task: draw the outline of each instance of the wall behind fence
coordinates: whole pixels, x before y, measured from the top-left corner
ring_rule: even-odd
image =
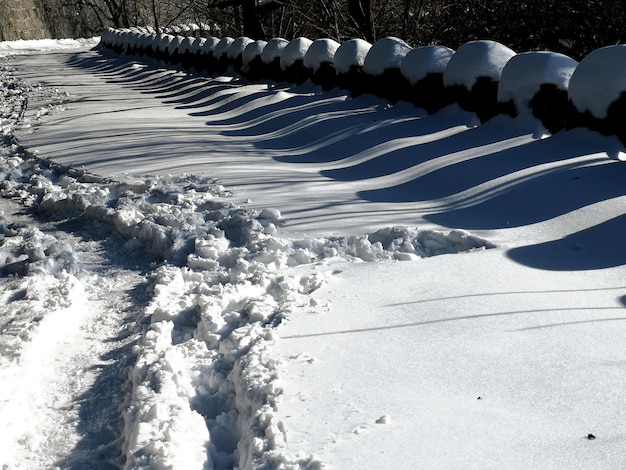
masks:
[[[42,20],[43,2],[39,0],[0,0],[0,40],[4,41],[21,39],[25,40],[38,39],[42,39],[50,37],[50,33]]]

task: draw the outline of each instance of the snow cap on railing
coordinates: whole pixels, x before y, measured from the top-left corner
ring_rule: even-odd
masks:
[[[281,68],[285,70],[299,60],[303,60],[306,53],[312,42],[310,39],[302,37],[298,37],[289,42],[282,52],[280,62]]]
[[[414,84],[425,77],[430,74],[443,74],[451,57],[455,51],[447,47],[438,45],[430,45],[428,46],[418,47],[409,51],[403,59],[400,68],[403,76],[412,84]]]
[[[407,43],[400,39],[393,37],[388,37],[376,41],[368,52],[364,62],[363,69],[366,74],[375,76],[383,74],[387,69],[399,69],[402,61],[408,52],[412,49]]]
[[[503,69],[506,64],[515,54],[513,50],[495,41],[483,40],[485,41],[472,41],[461,45],[451,58],[444,73],[444,82],[446,86],[461,85],[471,90],[478,78],[483,77],[489,78],[495,82],[499,81]]]
[[[335,53],[334,60],[334,66],[337,73],[345,74],[349,72],[350,68],[354,66],[359,67],[363,66],[367,55],[372,46],[369,42],[361,39],[351,39],[342,43]]]
[[[331,39],[316,39],[309,47],[305,54],[303,61],[304,61],[304,66],[314,70],[318,70],[322,63],[328,63],[333,64],[335,54],[340,45],[339,43]]]

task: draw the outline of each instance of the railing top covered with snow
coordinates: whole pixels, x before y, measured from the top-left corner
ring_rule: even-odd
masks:
[[[211,74],[222,74],[231,69],[253,81],[266,80],[291,82],[300,85],[310,79],[325,91],[337,87],[346,89],[354,96],[369,92],[393,103],[402,100],[409,101],[431,114],[454,102],[467,111],[475,112],[483,123],[499,114],[517,115],[532,114],[552,133],[575,127],[587,127],[607,135],[616,135],[626,144],[626,127],[620,124],[626,120],[626,45],[609,46],[592,52],[579,63],[570,57],[549,51],[538,51],[518,53],[499,43],[486,40],[469,42],[460,46],[457,51],[438,45],[413,48],[400,39],[388,37],[371,44],[361,39],[352,39],[341,44],[329,39],[310,40],[302,37],[288,41],[279,37],[266,41],[255,41],[249,38],[193,38],[156,33],[148,29],[108,29],[102,33],[101,46],[125,54],[151,57],[163,62]]]

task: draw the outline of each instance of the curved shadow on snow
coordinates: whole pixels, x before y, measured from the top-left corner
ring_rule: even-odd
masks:
[[[448,227],[462,227],[468,230],[485,229],[497,229],[523,226],[545,221],[601,201],[612,199],[623,195],[626,178],[626,165],[616,161],[611,161],[605,156],[599,156],[594,160],[588,160],[583,163],[565,164],[555,169],[543,171],[500,188],[494,187],[484,197],[484,201],[467,207],[426,215],[425,218],[431,222]],[[584,166],[594,162],[596,166]]]
[[[584,230],[569,235],[564,238],[543,243],[514,248],[507,252],[507,256],[518,263],[538,269],[554,271],[572,271],[604,269],[618,266],[626,265],[626,250],[622,246],[621,240],[626,232],[626,214],[625,214]]]
[[[477,127],[433,141],[419,144],[376,156],[375,158],[354,165],[336,169],[325,170],[321,172],[324,176],[341,181],[353,181],[384,176],[399,172],[436,158],[479,147],[500,142],[530,133],[526,126],[516,126],[509,117],[502,117]],[[424,133],[433,133],[440,129],[427,127]],[[433,120],[428,117],[423,120],[427,124]]]
[[[471,315],[459,316],[451,318],[447,318],[384,326],[325,332],[296,335],[286,336],[281,336],[281,340],[320,337],[350,334],[355,334],[407,328],[459,321],[516,315],[527,314],[546,313],[576,311],[604,311],[617,310],[624,311],[623,307],[613,306],[615,307],[587,307],[565,308],[556,308],[540,309],[522,310]],[[590,320],[593,321],[603,321],[606,319]]]
[[[449,152],[442,152],[442,164],[434,169],[428,168],[420,174],[420,168],[415,168],[413,174],[409,174],[410,180],[393,186],[361,191],[358,195],[369,202],[411,202],[432,200],[451,196],[500,178],[549,163],[563,162],[565,166],[568,160],[598,152],[599,147],[594,140],[580,142],[581,145],[572,145],[569,133],[564,132],[545,139],[529,141],[512,141],[508,144],[502,141],[502,148],[510,144],[509,148],[503,148],[480,155],[479,148],[475,157],[455,162]],[[451,161],[448,165],[445,161],[449,157]]]

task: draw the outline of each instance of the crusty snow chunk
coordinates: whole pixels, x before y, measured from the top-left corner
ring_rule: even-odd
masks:
[[[213,57],[219,58],[226,54],[229,48],[235,40],[234,38],[228,36],[221,39],[215,46],[213,50]]]
[[[536,51],[517,54],[511,58],[504,68],[500,80],[498,92],[498,102],[513,100],[518,110],[528,109],[528,104],[539,90],[542,84],[551,84],[562,90],[567,90],[573,73],[579,63],[573,59],[560,53]]]
[[[443,74],[454,52],[455,51],[445,46],[435,45],[418,47],[409,51],[403,59],[400,68],[402,74],[412,85],[424,78],[429,74]]]
[[[626,45],[616,45],[598,49],[585,56],[572,75],[568,90],[570,98],[579,112],[590,111],[593,116],[600,119],[606,118],[610,104],[619,98],[622,92],[626,92]]]
[[[451,58],[444,72],[444,83],[446,86],[463,85],[470,91],[479,77],[487,77],[498,83],[503,69],[506,64],[515,54],[513,50],[495,41],[483,40],[481,41],[472,41],[461,45]]]
[[[264,48],[261,57],[262,62],[266,64],[270,64],[274,59],[281,57],[284,50],[289,43],[289,41],[285,39],[281,38],[272,38],[267,44]]]
[[[340,45],[339,43],[331,39],[316,39],[309,47],[304,57],[304,65],[309,68],[314,70],[318,70],[321,64],[325,62],[333,64],[335,54]]]
[[[312,40],[302,37],[298,37],[289,42],[282,52],[280,62],[282,70],[285,70],[299,60],[303,60],[308,49],[312,43]]]
[[[253,40],[247,37],[239,37],[232,42],[229,46],[226,53],[228,58],[233,59],[242,54],[245,49],[247,45],[253,42]]]
[[[382,75],[386,69],[400,68],[403,59],[411,49],[409,45],[400,39],[393,37],[387,37],[379,40],[371,47],[365,59],[364,66],[364,73],[375,76]]]
[[[264,49],[268,42],[262,40],[258,40],[252,42],[247,45],[243,51],[242,57],[243,61],[243,65],[246,66],[250,64],[250,62],[256,58],[261,56]]]
[[[336,71],[343,74],[348,73],[351,67],[354,66],[362,67],[364,65],[365,59],[372,45],[367,41],[360,39],[351,39],[341,44],[335,53],[334,60],[334,66]]]

